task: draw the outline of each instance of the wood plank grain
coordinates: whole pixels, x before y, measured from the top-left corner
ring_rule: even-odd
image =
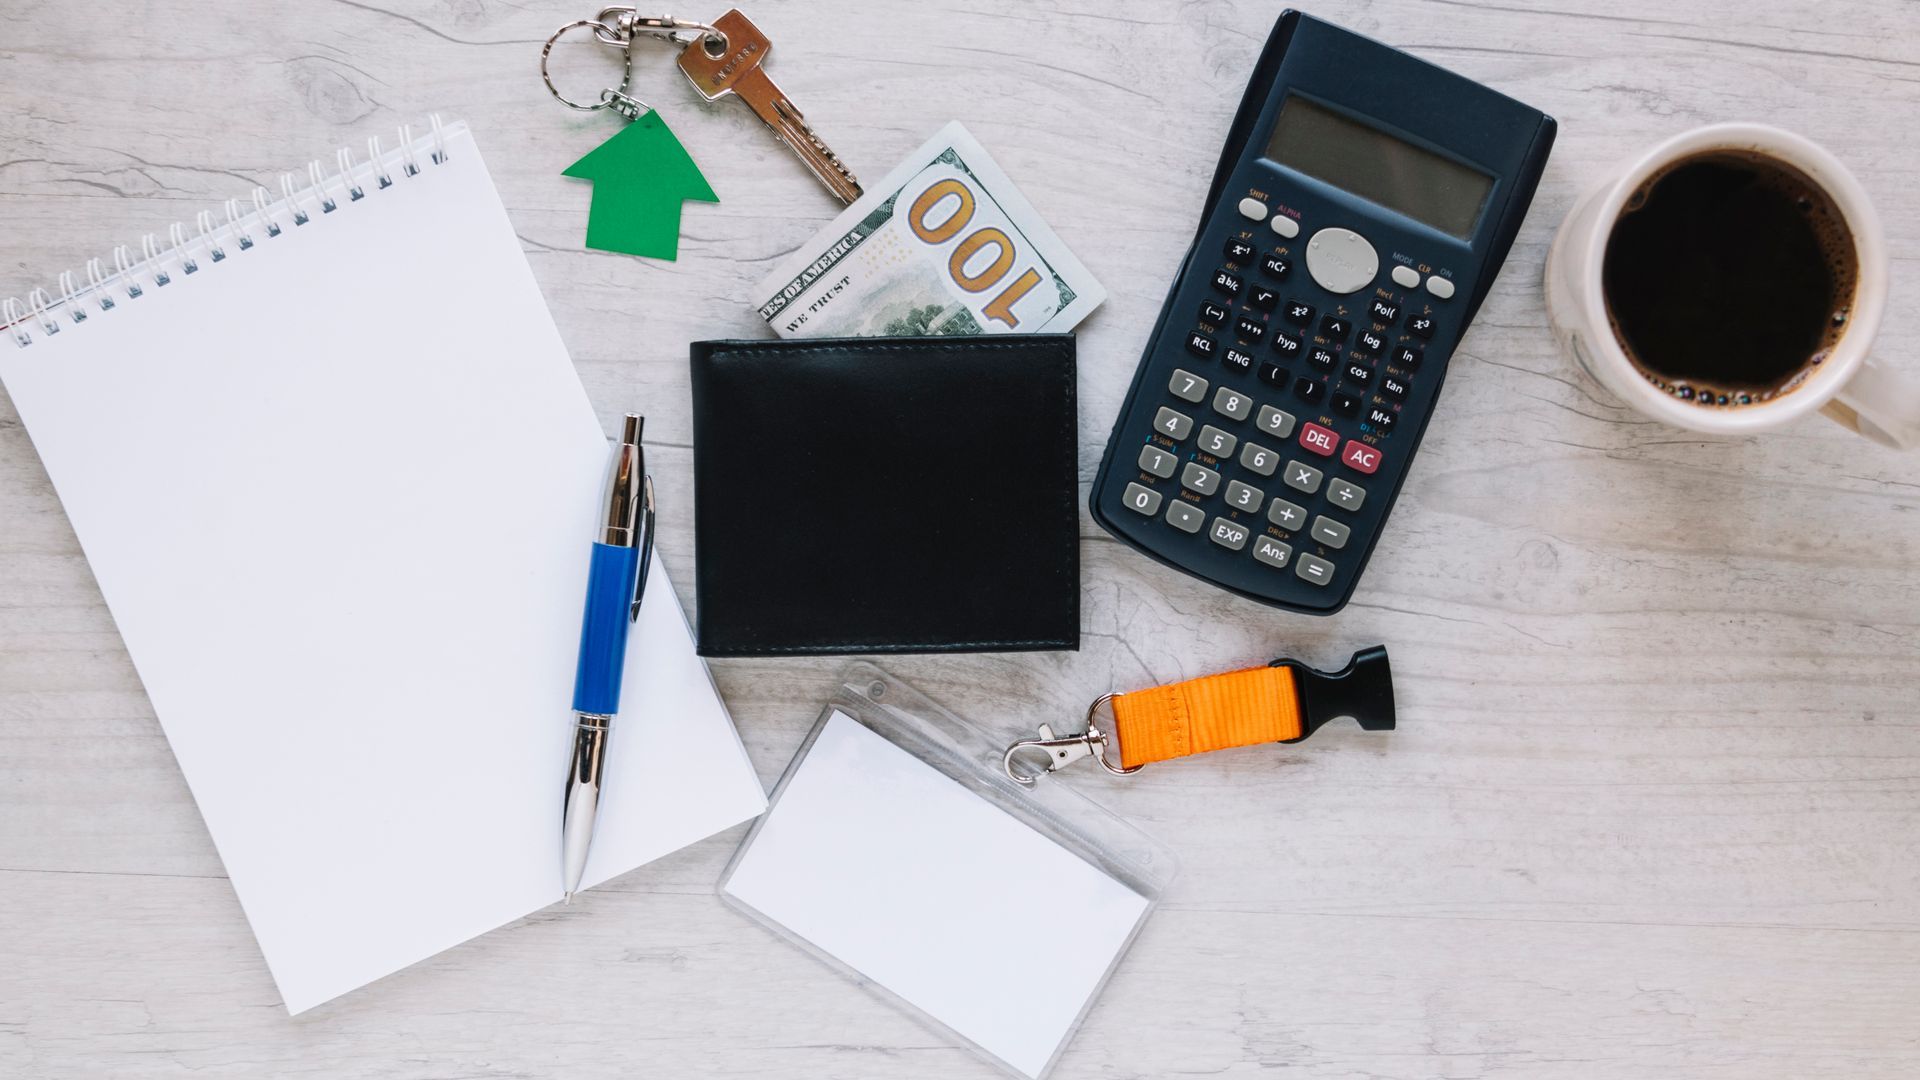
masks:
[[[889,659],[895,673],[1009,739],[1042,721],[1071,723],[1092,696],[1289,654],[1326,666],[1375,641],[1392,648],[1403,726],[1390,735],[1331,729],[1310,742],[1166,764],[1120,782],[1092,772],[1068,779],[1177,849],[1184,872],[1055,1075],[1108,1078],[1288,1071],[1303,1078],[1912,1077],[1920,1059],[1920,476],[1912,459],[1869,447],[1815,418],[1760,438],[1706,438],[1657,426],[1624,409],[1559,358],[1545,329],[1539,275],[1553,228],[1598,169],[1662,137],[1716,119],[1766,119],[1826,142],[1874,195],[1888,235],[1896,297],[1920,286],[1920,8],[1908,0],[1517,4],[1511,0],[1338,0],[1313,10],[1553,112],[1562,137],[1504,272],[1455,359],[1436,421],[1353,605],[1329,621],[1287,616],[1227,596],[1130,553],[1082,516],[1085,644],[1079,653]],[[0,1075],[28,1077],[989,1076],[990,1070],[721,906],[710,892],[738,829],[301,1016],[287,1019],[65,516],[11,404],[0,398]],[[540,40],[584,9],[483,0],[329,0],[265,8],[158,0],[85,21],[52,0],[15,0],[0,54],[0,295],[16,295],[317,157],[437,111],[469,120],[598,411],[646,410],[663,506],[661,549],[691,605],[690,467],[685,342],[765,333],[741,300],[770,264],[806,241],[836,207],[742,107],[702,107],[661,50],[642,50],[634,90],[671,117],[723,200],[688,209],[682,260],[669,265],[580,250],[589,193],[557,173],[612,129],[550,102],[534,68]],[[1278,6],[1250,2],[756,2],[749,12],[777,43],[771,70],[843,158],[872,178],[952,117],[972,128],[1113,295],[1081,330],[1081,476],[1088,484],[1147,332],[1190,237],[1229,118]],[[713,667],[762,777],[776,777],[834,684],[841,660],[719,661]],[[1920,375],[1920,305],[1892,305],[1880,355]],[[562,57],[589,83],[615,66],[584,48]]]

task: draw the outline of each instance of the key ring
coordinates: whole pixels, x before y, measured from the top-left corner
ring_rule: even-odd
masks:
[[[726,34],[712,25],[670,16],[640,16],[633,7],[611,6],[602,9],[596,18],[576,20],[559,28],[543,45],[540,67],[542,78],[551,95],[569,108],[589,112],[611,107],[632,119],[652,108],[628,93],[633,75],[633,44],[641,34],[689,47],[697,41],[710,56],[724,55],[728,42]],[[559,91],[550,74],[549,63],[551,51],[564,35],[580,28],[591,28],[596,41],[622,50],[623,78],[616,88],[603,89],[598,103],[584,104],[568,99]]]
[[[625,47],[640,33],[666,39],[686,47],[701,39],[708,54],[716,58],[725,53],[728,43],[727,35],[714,26],[695,21],[676,18],[670,15],[654,16],[639,16],[636,8],[628,6],[610,6],[602,9],[594,21],[600,25],[594,34],[602,43],[617,47]],[[681,37],[682,32],[698,31],[694,36]],[[606,22],[609,16],[614,16],[614,24],[607,27]]]
[[[607,37],[602,34],[612,34],[616,31],[598,19],[582,19],[567,24],[558,29],[543,45],[540,63],[540,73],[550,94],[564,105],[574,110],[592,112],[612,106],[616,100],[630,101],[646,110],[645,104],[628,96],[626,92],[630,86],[633,73],[631,39],[621,40]],[[568,98],[558,90],[550,74],[549,59],[554,46],[570,31],[587,27],[594,28],[595,37],[605,43],[617,44],[622,48],[623,76],[617,88],[603,90],[600,101],[594,104],[582,104]]]

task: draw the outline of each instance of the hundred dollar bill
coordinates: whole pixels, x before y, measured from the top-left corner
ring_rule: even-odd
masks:
[[[1045,223],[1002,170],[962,125],[953,121],[785,261],[756,290],[759,314],[781,337],[974,335],[996,333],[1066,332],[1106,299],[1106,291]]]

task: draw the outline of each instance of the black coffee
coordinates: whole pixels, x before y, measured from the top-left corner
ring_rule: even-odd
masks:
[[[1829,196],[1802,172],[1774,159],[1749,152],[1713,151],[1682,159],[1650,178],[1631,196],[1611,232],[1604,258],[1603,291],[1615,335],[1632,361],[1652,383],[1681,398],[1713,407],[1761,403],[1794,389],[1824,360],[1842,335],[1855,292],[1857,265],[1850,229]]]

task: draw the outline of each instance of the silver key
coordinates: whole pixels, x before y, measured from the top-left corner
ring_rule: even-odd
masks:
[[[802,160],[813,173],[842,203],[852,204],[863,192],[854,175],[812,130],[800,112],[765,72],[764,65],[770,51],[770,42],[737,8],[716,19],[713,25],[725,38],[718,43],[705,36],[698,37],[683,50],[677,63],[701,95],[711,102],[731,93],[742,99]]]

